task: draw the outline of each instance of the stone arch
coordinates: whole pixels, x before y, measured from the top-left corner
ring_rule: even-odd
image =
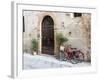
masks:
[[[41,49],[42,45],[41,47],[42,43],[41,41],[42,37],[41,32],[41,26],[43,25],[41,25],[43,18],[47,15],[51,17],[53,19],[54,23],[54,44],[55,42],[54,46],[55,44],[54,49],[54,54],[55,56],[57,51],[56,46],[56,36],[55,38],[56,34],[56,30],[57,28],[60,24],[59,25],[60,21],[58,18],[58,17],[55,12],[42,12],[38,14],[38,19],[39,17],[38,24],[39,29],[38,29],[40,37],[39,40],[39,50],[38,50],[41,55],[41,51],[42,47]]]
[[[42,48],[42,53],[52,55],[54,55],[54,22],[51,16],[47,15],[43,18],[41,25],[42,23],[41,27],[41,31],[42,39],[41,38],[42,46],[41,44]]]

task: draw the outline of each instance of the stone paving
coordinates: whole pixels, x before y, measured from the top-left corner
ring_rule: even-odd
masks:
[[[77,67],[90,66],[91,64],[87,62],[83,62],[75,64],[73,64],[67,61],[61,61],[52,56],[48,55],[33,55],[35,56],[28,54],[25,53],[24,56],[24,64],[23,68],[26,69],[37,69],[50,68],[58,68],[71,67]]]

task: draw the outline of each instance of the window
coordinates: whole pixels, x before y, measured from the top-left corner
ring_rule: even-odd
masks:
[[[82,13],[74,13],[74,17],[81,17],[82,15]]]

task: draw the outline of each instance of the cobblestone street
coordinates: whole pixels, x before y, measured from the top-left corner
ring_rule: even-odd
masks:
[[[59,68],[70,67],[68,68],[73,67],[79,67],[90,66],[91,64],[87,62],[83,62],[75,64],[70,63],[72,62],[64,61],[60,61],[54,57],[49,55],[42,55],[44,54],[40,55],[33,55],[35,56],[28,54],[24,54],[24,64],[23,68],[26,69],[37,69],[50,68]]]

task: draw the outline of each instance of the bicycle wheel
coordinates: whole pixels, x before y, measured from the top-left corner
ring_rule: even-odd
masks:
[[[77,63],[84,61],[84,54],[81,52],[79,51],[75,54],[74,59],[75,59]]]
[[[76,59],[71,59],[70,61],[72,64],[76,64],[80,62]]]
[[[81,62],[84,61],[84,54],[80,52],[79,55],[79,59]]]

